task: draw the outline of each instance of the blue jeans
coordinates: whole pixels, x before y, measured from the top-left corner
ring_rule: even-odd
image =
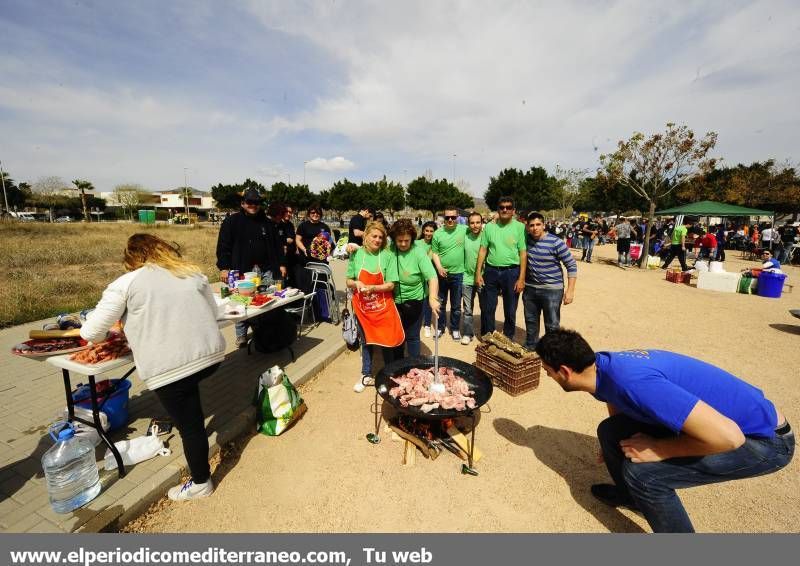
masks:
[[[405,352],[407,346],[408,357],[419,357],[421,352],[420,332],[422,324],[422,305],[428,303],[427,299],[421,300],[411,300],[397,305],[405,335],[405,339],[404,343],[393,349],[393,359],[396,360],[406,357]]]
[[[422,311],[423,315],[423,319],[422,326],[430,326],[432,319],[432,310],[428,301],[423,299],[423,307]]]
[[[361,352],[362,366],[361,370],[362,376],[372,376],[372,364],[375,348],[375,346],[367,344],[363,330],[359,322],[357,326],[361,348],[360,347]],[[393,348],[387,347],[381,347],[385,365],[394,360]]]
[[[716,261],[725,261],[725,248],[724,244],[722,244],[718,243],[716,250],[716,255],[715,257]]]
[[[463,330],[462,334],[469,337],[473,337],[474,335],[473,310],[475,297],[477,297],[482,309],[483,307],[483,291],[478,289],[475,285],[468,285],[463,287]]]
[[[793,243],[784,243],[778,258],[778,260],[783,266],[789,263],[791,252],[793,248]]]
[[[581,237],[583,251],[581,260],[583,260],[590,262],[595,242],[593,237],[585,235]]]
[[[623,414],[617,414],[602,421],[596,430],[607,468],[618,489],[630,496],[644,515],[654,532],[694,532],[693,526],[675,490],[690,487],[768,474],[786,466],[792,459],[795,441],[793,431],[770,439],[746,437],[745,443],[737,449],[722,453],[699,457],[675,458],[659,462],[647,463],[633,463],[625,457],[619,445],[620,441],[640,432],[657,437],[675,436],[668,429],[639,422]]]
[[[242,338],[246,337],[248,330],[248,324],[245,320],[240,322],[236,322],[234,326],[235,326],[235,334],[236,338]]]
[[[438,330],[444,332],[446,325],[446,300],[449,290],[450,300],[450,332],[459,331],[461,314],[461,305],[463,277],[463,273],[457,274],[449,274],[444,278],[438,277],[439,287],[438,296],[441,307],[438,322]]]
[[[564,290],[533,287],[526,285],[523,295],[523,304],[526,328],[526,334],[525,349],[534,350],[539,340],[540,320],[540,314],[544,317],[545,333],[557,329],[560,325],[560,308],[563,298]]]
[[[513,339],[515,331],[515,324],[518,294],[513,290],[520,273],[518,265],[506,268],[497,268],[487,264],[484,273],[484,304],[486,308],[482,308],[481,321],[481,335],[495,331],[495,315],[499,294],[503,297],[504,322],[503,334],[509,338]]]

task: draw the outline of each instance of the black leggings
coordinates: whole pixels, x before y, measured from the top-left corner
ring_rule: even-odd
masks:
[[[208,461],[209,444],[204,422],[204,416],[200,399],[199,386],[200,381],[214,373],[220,367],[218,363],[189,376],[156,389],[154,391],[180,433],[186,459],[194,484],[205,483],[210,477],[210,469]]]

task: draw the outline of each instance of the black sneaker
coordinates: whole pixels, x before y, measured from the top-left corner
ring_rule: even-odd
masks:
[[[609,484],[593,484],[590,489],[592,495],[603,503],[613,507],[625,507],[638,512],[638,508],[633,500],[628,496],[623,495],[615,485]]]

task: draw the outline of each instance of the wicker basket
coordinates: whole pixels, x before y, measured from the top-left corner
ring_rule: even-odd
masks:
[[[488,352],[488,345],[482,344],[476,347],[476,360],[475,365],[492,379],[493,384],[512,396],[516,396],[538,388],[541,366],[541,361],[538,355],[522,359],[514,363],[495,357]]]
[[[666,280],[671,282],[676,283],[690,284],[692,275],[691,272],[681,272],[680,268],[676,268],[666,271]]]

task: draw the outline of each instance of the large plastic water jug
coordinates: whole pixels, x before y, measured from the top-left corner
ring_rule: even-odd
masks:
[[[101,488],[98,469],[95,458],[95,452],[92,441],[76,436],[74,429],[70,423],[56,423],[50,427],[50,436],[57,442],[41,457],[50,503],[56,513],[68,513],[93,500],[100,492]],[[57,436],[53,431],[58,431]]]

